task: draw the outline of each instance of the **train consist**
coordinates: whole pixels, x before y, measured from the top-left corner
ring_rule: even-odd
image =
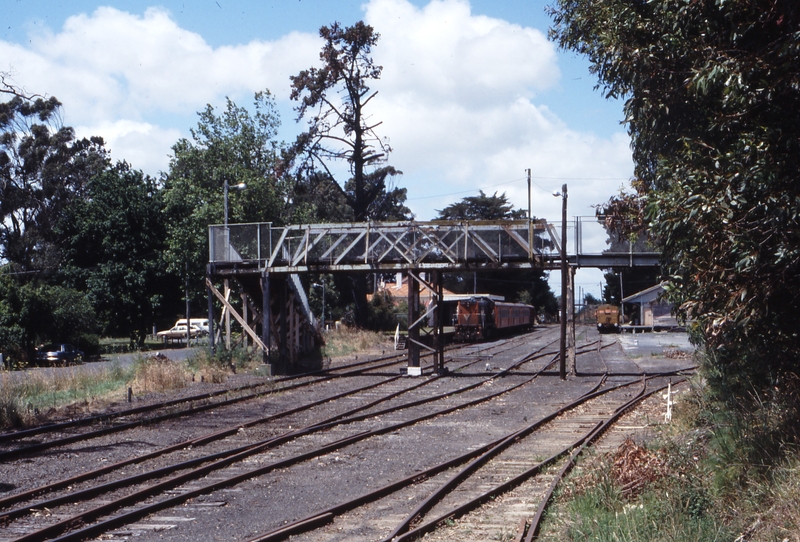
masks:
[[[467,300],[460,300],[457,306],[455,321],[455,340],[465,342],[492,338],[501,332],[528,329],[535,325],[535,307],[528,305],[495,301],[487,297],[474,297]]]
[[[600,333],[619,333],[621,329],[620,326],[620,314],[619,307],[607,304],[605,305],[601,305],[596,309],[597,328]]]

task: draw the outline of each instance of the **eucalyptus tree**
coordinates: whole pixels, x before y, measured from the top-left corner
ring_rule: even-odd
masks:
[[[324,171],[331,181],[336,179],[336,163],[347,163],[349,177],[336,183],[352,213],[354,221],[395,219],[398,215],[410,219],[410,212],[402,204],[405,200],[405,190],[390,189],[387,180],[402,173],[386,163],[391,149],[387,140],[376,132],[382,122],[373,120],[367,109],[378,93],[369,86],[372,82],[380,79],[382,68],[374,63],[371,52],[381,36],[370,26],[360,21],[350,27],[343,27],[338,23],[321,27],[319,33],[325,42],[319,55],[323,66],[311,68],[291,77],[292,86],[291,99],[297,101],[297,120],[308,119],[308,129],[296,139],[295,150],[301,158],[300,168],[309,171]]]
[[[714,388],[740,400],[756,396],[761,400],[782,396],[797,399],[796,376],[800,368],[800,297],[797,292],[800,273],[800,8],[795,0],[654,0],[646,2],[611,0],[557,0],[551,11],[554,21],[552,35],[560,45],[586,55],[606,96],[625,99],[625,115],[632,144],[640,195],[645,198],[646,223],[662,244],[665,273],[670,282],[672,298],[679,303],[681,314],[696,321],[710,357],[705,371]]]
[[[0,104],[0,260],[7,260],[17,273],[31,274],[36,271],[56,269],[60,263],[60,254],[56,232],[57,227],[72,203],[83,196],[87,181],[107,167],[108,161],[101,138],[76,139],[74,130],[61,124],[61,104],[56,98],[28,97],[8,86],[3,86],[4,93],[12,98]]]
[[[298,137],[292,148],[301,177],[323,179],[326,187],[336,189],[349,208],[349,220],[360,222],[368,220],[403,220],[412,218],[410,210],[405,206],[406,190],[389,185],[392,179],[402,173],[387,163],[391,145],[377,131],[381,123],[370,116],[369,107],[379,93],[370,86],[381,77],[382,67],[375,64],[371,54],[381,36],[370,26],[361,21],[349,27],[343,27],[337,22],[320,28],[319,34],[324,41],[319,57],[322,65],[305,70],[291,77],[291,99],[297,102],[297,121],[307,119],[307,130]],[[356,323],[364,328],[368,325],[367,284],[364,276],[353,276],[351,289]],[[347,164],[347,179],[337,179],[337,164]]]

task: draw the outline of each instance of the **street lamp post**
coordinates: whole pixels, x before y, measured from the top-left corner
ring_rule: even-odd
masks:
[[[322,326],[321,328],[323,332],[325,329],[325,287],[324,283],[320,284],[316,283],[312,283],[312,287],[322,288],[322,316],[321,314]]]
[[[227,254],[227,259],[230,259],[231,250],[230,245],[230,233],[228,229],[228,195],[230,186],[227,177],[223,177],[224,214],[225,249]],[[226,317],[225,323],[226,329],[226,340],[227,348],[230,348],[230,314],[227,310],[225,313]],[[242,190],[246,188],[244,181],[232,186],[238,190]],[[228,283],[226,278],[225,284],[226,290],[225,295],[227,296]]]
[[[559,373],[562,380],[566,380],[566,344],[567,322],[567,293],[568,267],[566,246],[567,240],[567,185],[563,184],[561,192],[556,192],[552,195],[562,197],[562,222],[561,249],[561,313],[560,326]]]
[[[224,224],[227,228],[228,224],[228,194],[230,186],[226,177],[224,180],[223,188],[224,190]],[[246,188],[246,183],[242,182],[232,186],[238,190],[242,190]]]

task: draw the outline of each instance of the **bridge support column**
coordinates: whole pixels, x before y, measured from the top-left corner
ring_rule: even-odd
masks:
[[[443,298],[443,281],[442,272],[438,270],[434,272],[433,283],[435,288],[434,305],[434,351],[434,372],[441,374],[445,372],[444,361],[444,316],[443,311],[444,307]]]
[[[443,371],[444,356],[442,305],[443,291],[441,271],[433,271],[433,280],[423,279],[420,273],[410,270],[408,274],[408,302],[409,310],[408,317],[409,321],[407,345],[409,351],[408,374],[413,375],[421,375],[420,364],[420,350],[424,349],[433,354],[433,369],[436,373]],[[428,293],[429,301],[423,309],[420,299],[420,291],[423,287]]]
[[[209,335],[209,349],[212,356],[215,354],[216,347],[215,346],[214,311],[214,305],[213,301],[214,297],[211,287],[207,285],[208,309]],[[210,265],[207,269],[206,281],[210,285],[211,270]]]
[[[262,359],[265,364],[270,364],[270,374],[274,374],[272,370],[270,355],[271,339],[271,329],[272,315],[270,299],[270,277],[268,272],[264,271],[260,277],[262,297],[261,334],[261,339],[265,347],[262,351]]]
[[[569,311],[569,330],[567,339],[568,351],[569,371],[577,377],[576,356],[575,308],[575,285],[574,281],[576,268],[570,266],[569,273],[569,280],[568,285],[569,293],[568,297]]]
[[[245,346],[249,343],[261,350],[264,363],[270,363],[271,374],[281,374],[296,366],[316,359],[313,355],[315,349],[320,343],[321,337],[311,324],[310,313],[298,279],[292,275],[272,275],[263,271],[255,280],[243,281],[237,280],[225,281],[230,286],[221,293],[207,277],[206,284],[208,290],[222,306],[223,311],[216,323],[217,333],[221,332],[225,318],[233,318],[241,328],[242,336],[239,343]],[[241,310],[233,305],[230,298],[233,291],[230,287],[238,289],[242,302]],[[209,319],[214,322],[214,308],[213,299],[209,299]],[[211,344],[221,344],[221,335],[212,334]],[[272,356],[272,344],[277,344],[278,355]],[[262,303],[255,302],[260,294]]]
[[[409,375],[417,376],[421,375],[420,360],[420,336],[419,315],[420,297],[419,299],[420,286],[418,281],[411,270],[409,270],[408,277],[408,335],[407,339],[408,359],[408,363],[407,370]]]
[[[280,284],[276,297],[279,305],[278,316],[278,353],[279,357],[277,363],[278,374],[285,374],[289,355],[288,346],[289,336],[288,329],[289,321],[288,306],[289,300],[287,284],[284,277],[281,277]]]

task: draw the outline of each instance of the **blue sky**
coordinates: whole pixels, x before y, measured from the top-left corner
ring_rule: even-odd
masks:
[[[289,76],[318,63],[318,27],[338,21],[347,26],[363,19],[382,35],[373,56],[384,69],[372,115],[384,122],[379,135],[388,137],[394,150],[389,162],[405,173],[397,184],[408,188],[409,205],[419,220],[433,219],[440,208],[479,191],[505,193],[516,207],[527,208],[526,168],[531,168],[534,181],[533,215],[558,221],[561,201],[550,194],[564,183],[569,184],[569,216],[594,214],[592,207],[618,192],[632,174],[629,139],[622,125],[622,103],[603,99],[585,60],[559,49],[545,38],[551,22],[545,12],[546,2],[523,0],[377,0],[189,1],[0,0],[3,18],[0,34],[0,71],[29,92],[58,96],[64,105],[64,121],[82,136],[103,135],[115,159],[124,159],[153,176],[167,169],[171,146],[179,137],[187,137],[205,103],[221,108],[227,95],[239,105],[250,105],[254,92],[268,87],[275,96],[282,119],[281,138],[289,142],[304,127],[295,123],[289,95]],[[580,272],[577,283],[599,296],[600,273]],[[602,249],[602,238],[584,240],[584,249],[596,242]]]

